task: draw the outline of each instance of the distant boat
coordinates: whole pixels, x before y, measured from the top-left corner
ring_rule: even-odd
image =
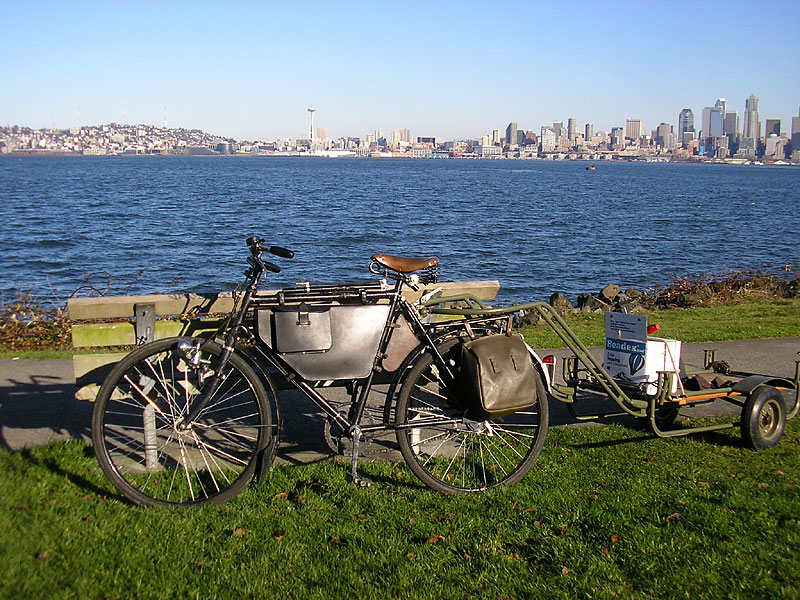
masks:
[[[595,170],[595,166],[591,165],[589,166],[587,166],[586,169],[588,171],[593,171]]]

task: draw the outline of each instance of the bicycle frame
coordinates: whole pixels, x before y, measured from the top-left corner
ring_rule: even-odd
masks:
[[[275,390],[274,384],[264,366],[271,367],[315,404],[347,434],[354,444],[350,480],[360,485],[369,485],[368,481],[358,475],[356,470],[362,434],[396,430],[404,427],[389,422],[389,412],[392,399],[404,373],[418,357],[426,352],[430,352],[448,387],[455,386],[455,375],[438,348],[446,339],[463,334],[472,335],[471,327],[503,329],[508,314],[439,323],[423,323],[418,312],[402,294],[406,286],[418,291],[419,276],[380,268],[374,262],[369,270],[384,277],[380,282],[318,286],[306,284],[304,288],[280,291],[273,296],[259,296],[257,292],[262,276],[268,271],[276,272],[279,268],[261,259],[265,250],[259,243],[248,240],[252,255],[243,294],[214,339],[223,349],[214,371],[221,373],[233,352],[241,351]],[[353,385],[350,408],[346,418],[313,384],[323,380],[309,381],[299,377],[295,369],[278,352],[261,341],[245,323],[254,319],[258,309],[298,304],[347,303],[388,304],[389,308],[374,355],[369,373],[365,378],[340,380]],[[360,424],[377,374],[386,372],[381,366],[396,321],[401,314],[420,343],[405,358],[395,372],[388,390],[382,423],[371,425]],[[219,386],[219,377],[214,375],[203,393],[178,427],[187,429],[205,407]],[[248,346],[240,345],[237,340],[244,340]],[[453,419],[454,424],[462,419]]]

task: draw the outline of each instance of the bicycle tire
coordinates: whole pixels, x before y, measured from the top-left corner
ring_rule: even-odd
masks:
[[[252,479],[257,463],[273,457],[265,450],[272,447],[274,432],[268,396],[258,376],[243,358],[234,353],[222,372],[222,382],[210,401],[187,431],[181,431],[177,426],[215,369],[222,349],[216,344],[193,338],[169,338],[149,343],[133,351],[114,368],[103,383],[96,399],[92,419],[92,438],[96,456],[103,471],[114,486],[125,498],[139,505],[183,506],[225,502],[240,493]],[[192,345],[192,357],[178,347],[181,340]]]
[[[448,493],[480,492],[496,486],[516,483],[528,472],[540,453],[546,437],[549,413],[546,393],[537,372],[536,390],[537,400],[531,407],[504,417],[481,422],[471,421],[463,416],[463,404],[453,397],[441,379],[435,359],[431,353],[423,354],[407,374],[398,397],[396,411],[397,440],[402,456],[414,474],[426,485],[436,491]],[[459,341],[451,340],[438,348],[443,357],[455,368],[456,362],[453,352]],[[413,422],[425,419],[424,426],[415,427]]]

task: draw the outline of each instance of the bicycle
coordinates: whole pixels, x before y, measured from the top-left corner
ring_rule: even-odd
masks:
[[[187,505],[224,502],[241,492],[252,480],[262,481],[277,452],[282,424],[282,410],[276,380],[283,379],[306,396],[327,415],[326,438],[349,442],[352,454],[348,479],[359,486],[371,485],[357,470],[362,445],[377,435],[394,434],[399,451],[413,473],[429,488],[443,492],[480,492],[498,485],[516,483],[528,472],[541,451],[547,433],[549,376],[539,357],[527,347],[536,375],[527,408],[496,418],[476,417],[463,400],[464,392],[458,378],[463,344],[475,338],[510,333],[512,312],[492,309],[487,314],[440,322],[425,317],[426,307],[453,302],[456,298],[424,298],[412,305],[403,295],[405,289],[438,282],[438,258],[416,259],[373,254],[368,270],[380,278],[364,282],[313,286],[309,283],[271,293],[259,293],[262,278],[281,269],[262,257],[266,253],[289,259],[295,254],[252,236],[246,240],[250,253],[244,284],[234,291],[234,307],[213,338],[183,337],[160,339],[138,347],[114,367],[100,388],[92,415],[92,440],[100,466],[116,489],[127,499],[139,505]],[[345,412],[323,393],[329,385],[347,387],[350,404]],[[367,410],[368,397],[383,385],[385,399],[377,411]]]

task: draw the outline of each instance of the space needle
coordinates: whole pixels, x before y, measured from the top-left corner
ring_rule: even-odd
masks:
[[[311,107],[307,109],[310,115],[310,139],[313,144],[314,138],[314,113],[316,110],[312,105]]]

